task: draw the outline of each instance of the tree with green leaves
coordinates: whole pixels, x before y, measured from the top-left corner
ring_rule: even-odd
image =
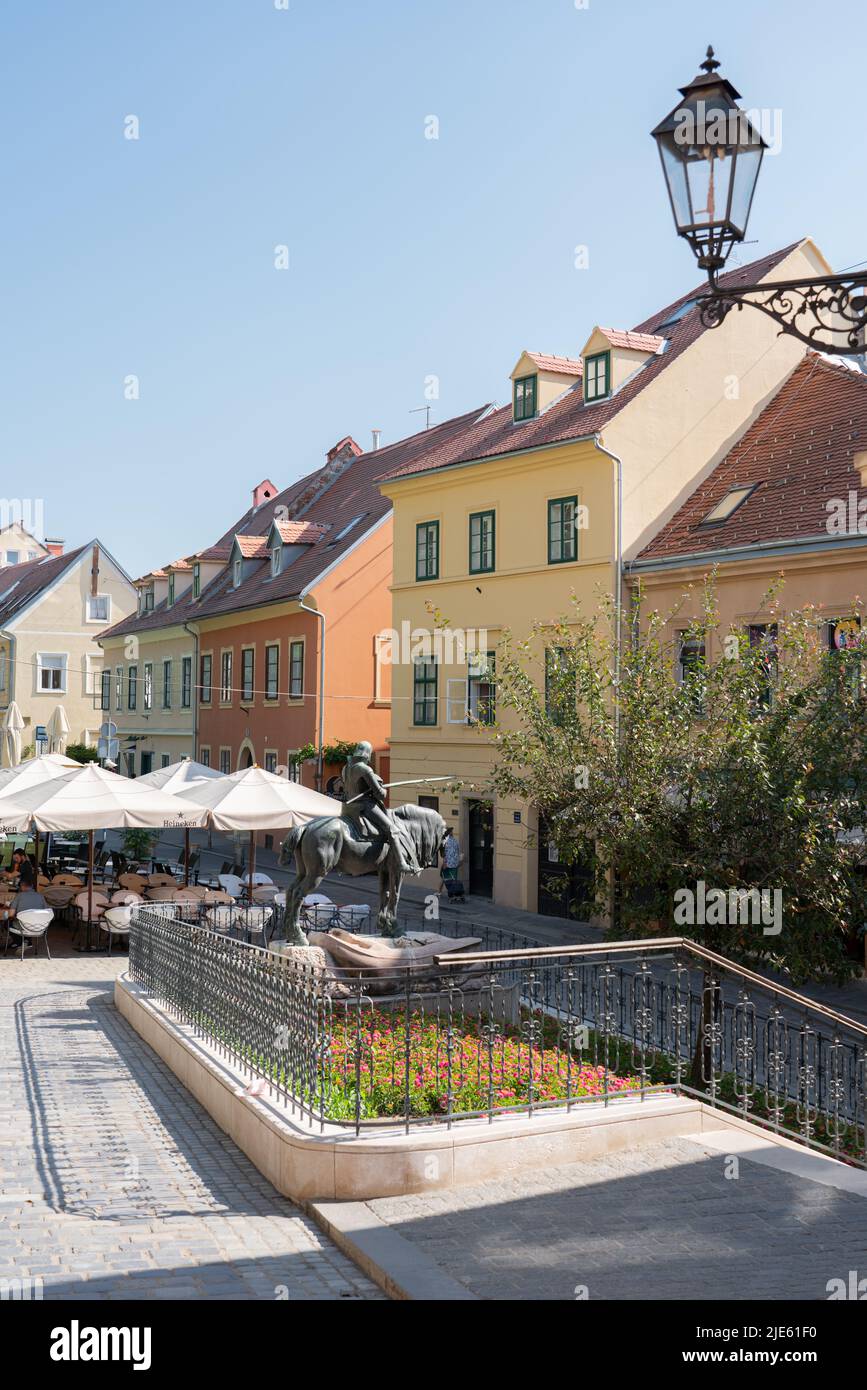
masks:
[[[823,977],[841,981],[853,971],[845,943],[866,921],[863,826],[867,826],[867,715],[863,643],[857,626],[844,650],[832,649],[826,641],[827,624],[816,609],[784,613],[778,587],[765,595],[761,615],[749,629],[721,628],[713,577],[700,590],[699,616],[678,623],[679,608],[665,614],[650,608],[640,588],[620,615],[610,596],[589,616],[577,604],[556,623],[540,623],[522,640],[507,633],[498,657],[495,791],[536,805],[565,865],[595,849],[595,905],[601,914],[613,903],[610,933],[619,939],[657,935],[687,935],[730,958],[785,971],[796,982]],[[679,904],[702,885],[735,905],[763,891],[779,894],[780,930],[710,912],[703,924],[678,916]]]

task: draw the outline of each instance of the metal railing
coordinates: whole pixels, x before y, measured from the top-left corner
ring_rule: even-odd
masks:
[[[362,968],[325,970],[298,952],[284,955],[143,906],[135,909],[130,933],[130,975],[134,982],[252,1077],[265,1078],[292,1112],[319,1126],[410,1127],[574,1107],[595,1101],[608,1105],[661,1093],[690,1096],[861,1167],[867,1167],[867,1027],[682,938],[564,947],[516,946],[439,956],[424,966],[396,966],[386,974]]]

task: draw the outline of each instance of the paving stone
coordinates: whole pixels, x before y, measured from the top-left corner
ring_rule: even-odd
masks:
[[[42,1276],[45,1299],[198,1298],[273,1299],[276,1284],[286,1285],[293,1300],[385,1297],[298,1208],[275,1191],[115,1010],[112,995],[115,974],[127,967],[124,958],[85,957],[0,962],[0,1277]]]
[[[856,1268],[867,1278],[867,1199],[743,1159],[738,1181],[725,1180],[719,1157],[695,1142],[678,1138],[591,1160],[426,1196],[372,1200],[370,1211],[477,1296],[486,1299],[572,1300],[577,1285],[587,1285],[591,1299],[825,1299],[827,1281]]]

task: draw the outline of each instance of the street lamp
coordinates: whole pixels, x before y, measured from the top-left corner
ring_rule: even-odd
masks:
[[[748,305],[772,317],[782,331],[797,337],[815,350],[847,355],[863,354],[867,324],[867,273],[847,274],[750,286],[720,287],[717,279],[734,245],[744,240],[766,144],[761,134],[737,103],[739,92],[718,73],[719,65],[710,46],[700,71],[689,85],[680,89],[682,99],[651,133],[658,147],[677,233],[689,243],[700,267],[708,273],[708,291],[699,298],[699,312],[706,327],[718,327],[733,308]]]

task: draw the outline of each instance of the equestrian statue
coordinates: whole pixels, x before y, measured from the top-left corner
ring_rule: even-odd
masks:
[[[437,863],[447,825],[438,812],[415,805],[403,805],[391,811],[386,807],[387,789],[370,764],[373,749],[369,742],[359,743],[342,771],[345,799],[340,815],[315,818],[305,825],[290,831],[281,845],[280,865],[287,868],[295,857],[296,878],[287,893],[286,916],[286,940],[291,944],[308,945],[299,920],[304,896],[315,891],[326,874],[338,872],[354,876],[378,873],[380,890],[378,921],[379,933],[391,937],[402,935],[397,924],[397,910],[403,879]]]

